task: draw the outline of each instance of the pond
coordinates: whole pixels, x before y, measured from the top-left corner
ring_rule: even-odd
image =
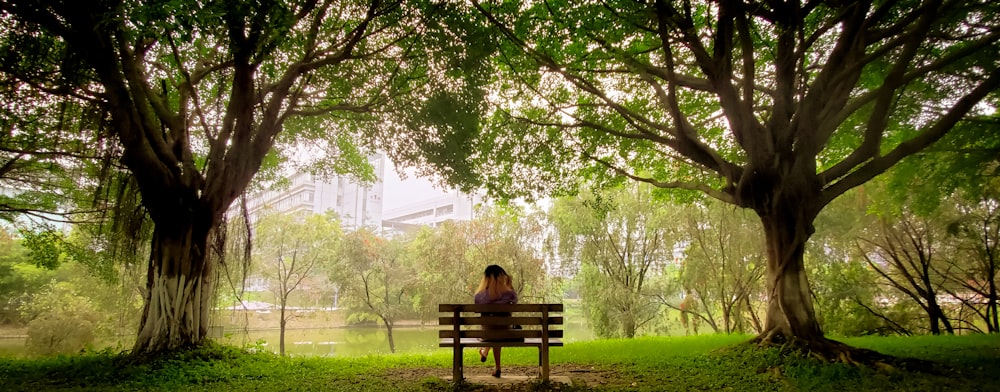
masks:
[[[295,356],[359,356],[390,353],[386,331],[381,327],[350,327],[307,329],[291,329],[286,331],[286,353]],[[440,350],[438,346],[438,326],[403,326],[394,328],[394,339],[397,353],[425,353]],[[215,339],[223,343],[236,346],[249,346],[278,353],[279,349],[279,332],[276,328],[266,330],[236,331],[226,331],[223,337]],[[594,339],[594,335],[584,323],[568,323],[563,326],[565,337],[564,342],[584,341]],[[0,339],[0,356],[14,356],[26,354],[24,337]]]

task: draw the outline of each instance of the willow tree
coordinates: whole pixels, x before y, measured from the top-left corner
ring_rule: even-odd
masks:
[[[558,243],[559,258],[563,260],[578,260],[580,264],[581,294],[591,324],[597,336],[633,338],[647,329],[660,315],[661,309],[656,296],[650,294],[652,282],[670,266],[675,248],[684,241],[675,222],[677,217],[652,200],[648,185],[631,184],[623,187],[596,192],[582,192],[577,198],[558,198],[548,212]]]
[[[135,179],[143,213],[153,224],[144,307],[133,354],[154,353],[201,344],[207,334],[214,273],[218,262],[212,242],[232,203],[243,193],[265,161],[272,163],[295,153],[290,147],[271,154],[274,146],[301,146],[305,140],[336,157],[328,167],[346,170],[363,166],[363,154],[354,147],[347,122],[375,108],[397,90],[397,77],[408,72],[403,66],[417,13],[403,12],[400,1],[361,0],[157,1],[111,0],[80,1],[68,0],[0,0],[3,53],[19,55],[3,65],[4,80],[16,80],[53,100],[73,99],[103,110],[103,121],[121,152],[120,161]],[[69,127],[41,129],[17,128],[16,132],[77,132]]]
[[[757,341],[802,343],[835,355],[844,347],[824,338],[813,307],[802,257],[817,214],[836,197],[874,178],[906,157],[923,150],[968,118],[987,115],[1000,82],[997,54],[1000,44],[1000,3],[985,1],[860,1],[856,2],[607,0],[473,1],[469,18],[478,18],[475,27],[456,24],[456,31],[470,31],[485,50],[493,50],[491,80],[475,79],[466,86],[482,90],[486,105],[459,99],[465,112],[478,113],[490,120],[459,129],[436,124],[433,116],[416,117],[409,127],[417,134],[435,133],[449,145],[474,146],[469,150],[456,149],[446,162],[462,162],[466,170],[438,170],[454,183],[485,184],[498,194],[506,196],[571,189],[581,178],[600,184],[630,179],[663,188],[694,191],[757,213],[766,242],[768,305],[765,326]],[[434,168],[443,160],[411,155],[410,162]]]

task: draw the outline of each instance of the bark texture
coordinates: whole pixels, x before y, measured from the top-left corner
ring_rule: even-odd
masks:
[[[808,340],[818,339],[823,337],[813,306],[803,258],[805,245],[812,231],[811,224],[777,216],[763,216],[762,220],[767,244],[768,266],[766,275],[769,295],[765,324],[762,338],[771,341],[783,341],[790,337]]]
[[[206,247],[209,231],[204,227],[187,226],[168,231],[158,228],[154,233],[150,258],[143,313],[133,353],[142,354],[161,352],[199,345],[207,337],[214,279],[212,264],[207,262]]]

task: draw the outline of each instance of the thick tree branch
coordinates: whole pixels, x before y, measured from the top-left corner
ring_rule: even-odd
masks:
[[[838,196],[849,190],[866,182],[884,172],[904,158],[912,155],[939,140],[971,111],[986,96],[1000,88],[1000,67],[992,71],[978,86],[957,101],[944,115],[918,135],[900,144],[883,156],[874,156],[856,170],[838,179],[834,177],[840,169],[836,166],[821,174],[821,178],[825,179],[828,185],[823,189],[821,197],[821,205],[826,205]]]
[[[866,50],[864,39],[866,7],[859,3],[853,3],[840,13],[840,29],[839,38],[822,69],[802,100],[796,116],[789,127],[795,130],[799,138],[794,144],[796,149],[804,156],[814,157],[825,147],[830,137],[840,123],[829,120],[836,116],[848,100],[862,73],[862,67],[858,65]],[[793,144],[793,140],[785,140],[780,143],[787,145]]]
[[[537,62],[552,72],[559,75],[578,88],[602,101],[610,108],[627,120],[633,119],[642,122],[647,127],[655,129],[663,129],[661,125],[628,109],[609,97],[604,91],[589,81],[577,75],[570,73],[563,67],[549,56],[536,50],[522,40],[512,31],[500,21],[489,11],[482,7],[479,1],[473,1],[474,7],[489,20],[491,24],[500,30],[502,34],[517,45],[524,52],[530,56]],[[692,154],[691,158],[708,167],[715,167],[718,172],[730,168],[718,168],[719,164],[716,159],[712,159],[710,153],[698,147],[699,143],[693,142],[681,144],[692,147],[681,152],[685,154]],[[637,127],[642,131],[646,127]]]
[[[729,194],[712,188],[705,184],[684,182],[680,181],[670,182],[662,182],[651,178],[639,176],[634,174],[611,163],[584,152],[585,158],[600,164],[612,170],[620,175],[624,176],[636,181],[647,183],[660,188],[666,188],[693,190],[702,192],[709,196],[731,204],[735,204],[733,197]]]
[[[905,79],[906,72],[918,51],[932,25],[936,8],[928,5],[922,8],[922,15],[913,33],[908,35],[902,46],[902,52],[887,74],[883,83],[877,90],[874,106],[866,124],[861,144],[847,157],[830,169],[831,173],[845,172],[863,162],[874,157],[879,154],[884,132],[889,124],[888,120],[893,107],[892,103]],[[826,132],[832,133],[832,128]]]

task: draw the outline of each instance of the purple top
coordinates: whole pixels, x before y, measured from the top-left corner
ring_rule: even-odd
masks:
[[[516,291],[510,290],[504,292],[497,298],[491,300],[487,298],[487,292],[485,291],[475,294],[474,301],[477,304],[513,304],[517,303],[517,296]]]

